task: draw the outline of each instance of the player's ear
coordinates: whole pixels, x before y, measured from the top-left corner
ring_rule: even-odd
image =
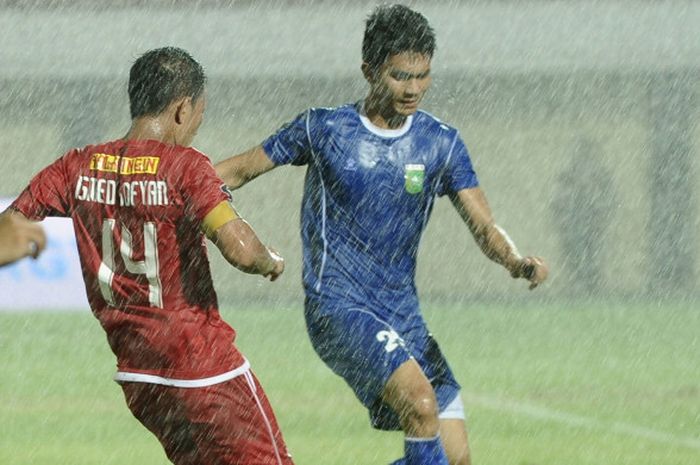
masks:
[[[173,103],[174,107],[175,107],[174,116],[176,124],[182,124],[186,121],[190,111],[191,111],[191,97],[184,97]]]
[[[373,69],[367,62],[363,62],[361,66],[361,68],[363,75],[368,82],[368,83],[372,84],[374,82],[376,75],[376,70]]]

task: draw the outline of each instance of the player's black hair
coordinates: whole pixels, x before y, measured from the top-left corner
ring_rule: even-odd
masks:
[[[389,57],[404,52],[415,52],[432,57],[436,48],[435,33],[425,17],[421,14],[403,5],[396,4],[392,5],[382,5],[376,8],[367,19],[362,48],[362,60],[369,65],[372,70],[378,69]]]
[[[130,103],[130,111],[132,119],[143,116],[152,116],[157,115],[164,111],[171,102],[183,97],[191,97],[194,102],[203,92],[206,81],[206,77],[202,67],[189,53],[182,49],[174,47],[165,47],[151,50],[139,57],[131,67],[128,88]]]

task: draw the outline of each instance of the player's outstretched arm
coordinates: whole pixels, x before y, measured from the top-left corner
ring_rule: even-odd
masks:
[[[239,154],[226,159],[216,164],[215,169],[217,174],[230,189],[235,190],[258,176],[272,169],[276,166],[267,156],[262,146],[259,145]]]
[[[28,220],[21,213],[12,211],[6,211],[0,214],[0,266],[11,263],[29,255],[36,259],[40,253],[46,247],[46,238],[42,227],[35,223]]]
[[[505,267],[510,273],[513,278],[524,278],[530,281],[530,289],[534,289],[548,277],[548,267],[541,257],[522,257],[506,232],[495,223],[489,205],[483,192],[479,187],[460,190],[451,197],[453,204],[469,228],[473,236],[483,252],[488,258]]]
[[[275,280],[284,272],[284,259],[273,250],[265,246],[259,239],[249,224],[241,218],[236,218],[224,224],[211,234],[210,238],[219,249],[224,257],[235,267],[244,272],[252,274],[259,274],[265,277],[269,277],[271,281]]]

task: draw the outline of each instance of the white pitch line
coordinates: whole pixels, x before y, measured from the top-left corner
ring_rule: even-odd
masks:
[[[552,421],[575,427],[579,427],[607,432],[612,432],[645,439],[664,444],[685,447],[696,450],[700,450],[700,439],[692,437],[683,437],[666,432],[621,422],[607,423],[594,418],[586,417],[511,400],[462,391],[465,402],[470,403],[494,410],[503,411],[519,414],[543,420]]]

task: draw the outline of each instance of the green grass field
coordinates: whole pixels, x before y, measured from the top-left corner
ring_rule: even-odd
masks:
[[[463,385],[469,420],[474,465],[700,465],[700,311],[690,305],[636,306],[628,304],[530,309],[486,307],[476,308],[427,308],[425,316]],[[111,379],[115,364],[98,323],[88,313],[0,313],[0,464],[40,465],[168,464],[158,442],[130,416],[117,385]],[[301,309],[288,310],[229,310],[223,315],[239,332],[239,345],[250,360],[272,401],[297,464],[386,464],[401,455],[401,435],[370,430],[365,413],[346,386],[318,361],[305,336]]]

